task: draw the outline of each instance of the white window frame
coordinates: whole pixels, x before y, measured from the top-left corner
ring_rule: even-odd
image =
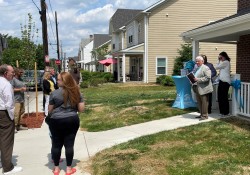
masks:
[[[167,69],[168,65],[168,58],[165,56],[157,56],[156,59],[156,75],[168,75]],[[165,74],[158,74],[158,59],[165,59]]]

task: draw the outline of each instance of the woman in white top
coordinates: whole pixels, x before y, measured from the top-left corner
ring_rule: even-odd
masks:
[[[231,67],[230,63],[230,59],[226,52],[221,52],[219,55],[218,59],[219,61],[216,67],[215,65],[215,68],[219,70],[220,70],[219,76],[218,95],[218,99],[220,114],[222,116],[228,116],[229,114],[229,110],[228,91],[231,83],[230,72]]]

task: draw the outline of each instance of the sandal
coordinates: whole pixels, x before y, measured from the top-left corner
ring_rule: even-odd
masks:
[[[66,175],[70,175],[76,172],[76,168],[71,168],[71,172],[69,173],[64,174]]]
[[[53,175],[59,175],[60,173],[60,171],[54,172],[56,171],[51,171],[55,174]]]

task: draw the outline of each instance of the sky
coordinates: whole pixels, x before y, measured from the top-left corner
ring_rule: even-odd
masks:
[[[79,45],[82,38],[87,38],[91,35],[96,34],[108,34],[109,26],[109,20],[118,8],[127,9],[139,9],[143,10],[160,0],[45,0],[47,7],[47,28],[48,32],[49,54],[49,58],[57,58],[56,45],[56,35],[55,14],[55,10],[57,14],[58,30],[60,45],[62,45],[62,51],[66,53],[66,57],[78,56]],[[33,40],[37,44],[42,43],[42,24],[40,19],[39,10],[41,9],[40,0],[0,0],[0,33],[15,37],[21,37],[21,25],[27,24],[29,12],[32,16],[32,20],[35,24],[35,28],[38,29],[38,33]]]

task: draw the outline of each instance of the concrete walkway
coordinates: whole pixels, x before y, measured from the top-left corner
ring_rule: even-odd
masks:
[[[126,142],[141,136],[147,135],[178,128],[197,124],[210,121],[217,119],[218,113],[211,114],[208,120],[202,121],[194,118],[199,115],[197,112],[187,114],[168,118],[125,127],[99,132],[91,132],[79,131],[76,138],[75,149],[75,154],[73,164],[72,166],[76,166],[78,171],[73,175],[90,175],[86,172],[81,172],[77,166],[80,161],[84,161],[89,159],[89,156],[93,156],[98,152],[106,148],[108,148],[120,143]],[[20,131],[15,135],[15,142],[13,156],[13,163],[23,167],[23,171],[16,174],[21,175],[47,175],[52,174],[53,165],[50,158],[51,157],[50,153],[51,143],[49,136],[48,127],[44,122],[41,128],[32,129]],[[60,164],[60,168],[62,169],[60,174],[65,174],[66,165],[65,164],[66,160],[65,159],[64,150],[63,148],[62,158],[65,160]],[[42,93],[39,93],[38,98],[38,111],[42,112]],[[35,111],[36,107],[35,99],[30,101],[29,110],[31,112]]]

